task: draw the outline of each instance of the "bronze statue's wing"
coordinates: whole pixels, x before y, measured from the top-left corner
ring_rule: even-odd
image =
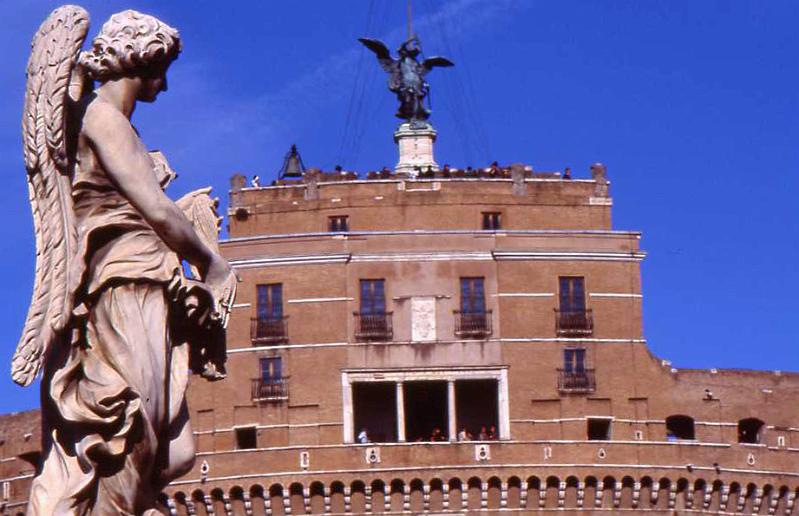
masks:
[[[444,57],[438,56],[434,56],[424,60],[421,64],[422,65],[423,73],[425,75],[431,71],[435,67],[450,67],[455,65],[448,59]]]
[[[398,61],[392,58],[389,50],[384,43],[376,39],[358,38],[359,41],[376,55],[379,63],[384,70],[389,73],[392,73],[396,71],[398,65]]]
[[[76,83],[72,73],[82,73],[75,67],[89,27],[89,14],[80,7],[68,5],[57,9],[43,22],[32,41],[32,49],[27,68],[27,81],[22,123],[24,156],[36,238],[36,260],[34,292],[21,338],[12,361],[12,379],[22,385],[30,385],[40,370],[44,356],[54,341],[61,339],[71,315],[74,295],[70,286],[70,278],[82,272],[82,262],[75,259],[76,231],[71,193],[71,169],[73,161],[69,154],[72,145],[67,142],[66,123],[70,85]]]

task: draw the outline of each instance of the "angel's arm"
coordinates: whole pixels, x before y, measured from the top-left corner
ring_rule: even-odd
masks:
[[[163,192],[155,175],[151,159],[127,118],[114,108],[101,102],[92,102],[84,116],[82,129],[103,168],[122,194],[134,206],[160,237],[172,250],[198,268],[206,281],[209,274],[217,275],[223,272],[217,268],[229,268],[225,260],[211,250],[202,242],[181,210]]]

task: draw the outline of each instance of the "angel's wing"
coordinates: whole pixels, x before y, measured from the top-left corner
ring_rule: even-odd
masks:
[[[384,70],[389,73],[393,73],[397,69],[398,62],[390,56],[390,52],[384,43],[376,39],[358,38],[359,41],[376,55],[379,63]]]
[[[435,67],[450,67],[455,65],[448,59],[444,57],[438,56],[434,56],[424,60],[421,64],[422,66],[423,72],[425,75],[431,71]]]
[[[30,385],[41,368],[43,358],[52,343],[61,338],[70,317],[73,305],[72,278],[82,273],[82,261],[75,259],[76,232],[71,194],[71,160],[66,131],[67,104],[70,85],[76,83],[72,73],[81,73],[76,67],[80,50],[87,34],[89,23],[88,13],[80,7],[68,5],[57,9],[43,22],[32,41],[32,49],[27,68],[27,82],[22,124],[23,134],[23,149],[36,238],[36,262],[34,291],[23,332],[12,361],[12,379],[22,385]]]

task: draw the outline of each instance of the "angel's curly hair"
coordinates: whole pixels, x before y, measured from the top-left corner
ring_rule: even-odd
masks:
[[[182,46],[178,31],[154,17],[132,10],[126,10],[111,16],[103,25],[98,35],[94,39],[90,50],[82,52],[80,62],[91,78],[102,82],[123,77],[131,77],[144,73],[155,65],[166,65],[178,57]]]

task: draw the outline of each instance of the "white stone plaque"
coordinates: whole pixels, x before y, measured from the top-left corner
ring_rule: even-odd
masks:
[[[411,309],[412,341],[417,342],[436,341],[436,300],[434,296],[411,297]]]

